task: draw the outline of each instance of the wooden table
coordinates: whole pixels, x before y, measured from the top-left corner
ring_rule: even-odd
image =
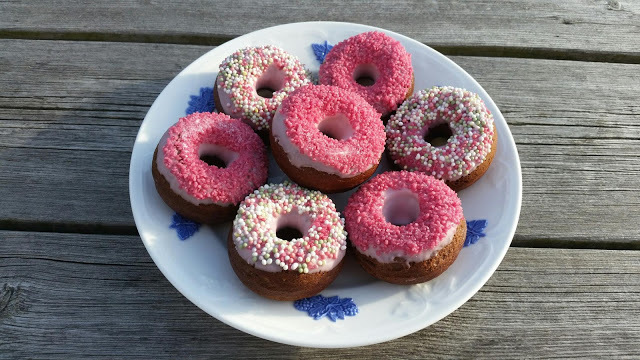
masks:
[[[0,1],[0,297],[0,358],[129,358],[191,358],[214,357],[268,358],[387,357],[640,357],[640,35],[640,1],[429,1],[372,0],[368,6],[350,6],[338,1],[319,0],[279,5],[272,0],[237,2],[106,1],[76,2],[54,1]],[[349,21],[382,27],[412,37],[444,53],[474,76],[501,108],[520,151],[524,185],[521,219],[511,248],[494,276],[468,303],[435,325],[400,339],[363,348],[328,350],[291,347],[256,338],[227,326],[198,309],[169,284],[151,260],[137,234],[129,205],[128,172],[132,146],[142,119],[157,95],[180,70],[214,46],[248,32],[277,24],[313,20]]]

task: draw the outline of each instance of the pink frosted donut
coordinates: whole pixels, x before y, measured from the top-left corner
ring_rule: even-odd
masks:
[[[275,159],[285,173],[293,180],[301,185],[326,192],[338,192],[353,188],[367,179],[376,169],[384,149],[385,136],[384,126],[380,120],[380,114],[358,94],[333,86],[311,85],[297,89],[284,100],[273,120],[271,145]]]
[[[446,87],[436,87],[418,92],[402,104],[390,119],[386,127],[387,139],[386,141],[390,156],[399,167],[406,170],[423,172],[445,181],[456,190],[470,185],[484,173],[493,159],[497,137],[495,130],[493,117],[480,97],[476,94],[462,88]],[[429,139],[432,134],[440,133],[439,144]]]
[[[253,291],[263,296],[277,300],[294,300],[314,295],[330,284],[339,272],[346,250],[346,233],[344,229],[344,221],[339,215],[332,200],[322,193],[302,188],[290,182],[279,184],[266,184],[248,196],[241,204],[231,230],[228,249],[232,267],[242,282]]]
[[[411,62],[411,56],[404,48],[400,42],[381,32],[374,31],[360,34],[349,38],[335,45],[329,52],[319,70],[319,80],[320,84],[336,86],[356,92],[372,105],[379,112],[384,116],[395,110],[400,103],[410,95],[413,90],[413,70]],[[361,85],[363,79],[367,79],[374,84]]]
[[[214,113],[195,113],[182,118],[166,132],[159,143],[154,160],[154,177],[158,191],[165,202],[177,212],[188,218],[205,223],[215,223],[232,218],[239,203],[249,194],[266,182],[268,164],[265,146],[261,140],[249,126],[224,114]],[[211,211],[225,209],[224,219],[213,218]]]
[[[371,274],[384,280],[395,283],[408,284],[426,281],[442,273],[455,259],[463,244],[466,233],[466,226],[460,201],[455,192],[441,181],[422,173],[416,172],[399,171],[380,174],[360,187],[349,199],[344,212],[349,239],[356,249],[359,262]]]
[[[281,102],[290,92],[299,87],[310,83],[310,74],[296,57],[275,46],[268,45],[259,47],[249,47],[236,51],[224,60],[220,66],[215,88],[215,97],[217,109],[235,118],[241,119],[258,131],[269,130],[272,118]],[[266,89],[266,95],[261,91]]]

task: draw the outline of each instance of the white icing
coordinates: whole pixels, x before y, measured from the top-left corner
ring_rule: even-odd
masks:
[[[351,174],[345,174],[334,168],[322,163],[313,160],[309,157],[301,153],[299,149],[290,141],[286,134],[286,127],[284,123],[285,116],[282,113],[279,108],[273,119],[272,126],[272,132],[275,139],[285,152],[291,164],[298,168],[306,167],[311,168],[324,173],[333,174],[343,178],[350,178],[355,176]]]
[[[339,250],[335,259],[328,258],[324,260],[323,265],[318,267],[314,269],[309,269],[308,273],[327,272],[333,269],[343,258],[347,250]],[[260,261],[256,261],[253,266],[257,269],[268,272],[277,272],[284,271],[282,267],[274,263],[263,265]],[[244,249],[237,249],[238,253],[248,264],[252,264],[252,251],[246,248]],[[294,271],[292,270],[286,270],[289,271]]]
[[[255,89],[269,88],[275,92],[283,88],[285,84],[286,77],[286,73],[284,71],[274,64],[272,64],[261,74],[254,85]]]
[[[222,160],[226,165],[227,167],[235,160],[239,157],[239,154],[221,146],[214,144],[210,144],[204,143],[199,146],[198,153],[199,157],[202,157],[204,155],[216,156]]]
[[[355,133],[346,115],[342,114],[335,114],[337,115],[330,116],[321,121],[318,125],[318,130],[322,133],[326,135],[335,139],[342,140],[347,140]]]
[[[408,189],[403,189],[397,190],[389,189],[384,192],[384,204],[382,210],[384,216],[388,222],[399,226],[406,225],[416,220],[420,216],[420,211],[418,195],[412,192]]]
[[[276,218],[272,218],[270,225],[271,231],[275,233],[278,229],[286,227],[290,227],[298,229],[302,234],[303,237],[308,235],[309,228],[310,228],[314,220],[305,214],[301,214],[297,212],[293,211],[283,214]]]
[[[314,221],[307,215],[293,211],[288,213],[280,215],[279,217],[270,219],[270,230],[274,233],[279,229],[285,227],[292,227],[298,229],[303,235],[303,237],[307,235],[308,231]],[[328,258],[323,260],[323,264],[314,269],[309,269],[308,273],[327,272],[331,270],[341,261],[347,250],[339,250],[335,259]],[[256,269],[268,272],[277,272],[284,271],[282,267],[274,263],[263,265],[260,261],[256,261],[253,265]],[[236,248],[240,256],[250,265],[253,263],[253,257],[252,250],[248,248],[238,248],[236,243]],[[297,238],[291,241],[298,241]]]
[[[181,188],[181,187],[177,179],[165,165],[164,162],[164,148],[167,142],[169,134],[167,130],[160,140],[158,147],[158,155],[156,161],[157,168],[159,172],[168,182],[172,191],[177,194],[185,200],[195,205],[208,205],[213,204],[224,207],[233,205],[232,204],[226,203],[215,202],[211,199],[197,199]],[[202,145],[199,150],[199,155],[204,154]],[[207,145],[212,147],[221,148],[221,147],[214,145]],[[238,155],[237,154],[225,149],[227,152]],[[223,157],[220,158],[229,164]],[[204,149],[208,149],[206,145]],[[220,156],[217,152],[216,155]]]
[[[387,253],[377,254],[377,248],[371,246],[365,251],[358,249],[361,253],[371,257],[382,263],[393,263],[395,258],[400,258],[406,261],[406,263],[415,262],[421,262],[435,256],[438,251],[450,244],[454,237],[458,224],[450,228],[443,239],[439,242],[435,248],[426,250],[415,255],[408,256],[401,250],[399,250]]]

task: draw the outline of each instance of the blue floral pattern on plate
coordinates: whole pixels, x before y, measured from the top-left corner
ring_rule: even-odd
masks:
[[[195,234],[199,229],[201,225],[198,223],[190,220],[183,217],[178,213],[174,213],[172,220],[172,224],[168,227],[176,230],[179,239],[184,241]]]
[[[322,64],[328,52],[332,49],[333,45],[329,44],[326,40],[323,44],[314,44],[316,43],[311,44],[311,46],[315,55],[317,60]]]
[[[464,247],[474,244],[482,237],[484,237],[487,235],[484,232],[488,224],[488,220],[481,219],[479,220],[475,220],[467,221],[467,232]]]
[[[357,306],[351,298],[339,298],[338,296],[326,297],[321,295],[317,295],[312,297],[301,299],[294,302],[294,307],[298,310],[307,312],[309,316],[316,320],[326,317],[335,323],[337,319],[344,320],[345,316],[355,316],[358,312]]]
[[[188,115],[197,112],[212,112],[216,111],[213,98],[213,88],[209,87],[202,87],[199,91],[199,95],[191,95],[188,102],[188,106],[186,110],[186,115]]]

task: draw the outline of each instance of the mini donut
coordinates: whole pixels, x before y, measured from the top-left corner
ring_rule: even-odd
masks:
[[[220,113],[194,113],[182,118],[163,135],[154,153],[152,164],[152,173],[157,191],[165,203],[182,216],[197,222],[212,225],[231,220],[235,215],[239,204],[247,195],[266,182],[268,162],[265,145],[252,129],[241,121]]]
[[[242,119],[263,137],[267,138],[273,116],[281,102],[290,92],[299,87],[310,83],[311,75],[296,57],[275,46],[268,45],[259,47],[249,47],[236,51],[225,59],[220,65],[214,93],[215,108],[235,118]]]
[[[286,98],[274,117],[271,135],[271,147],[275,160],[286,175],[298,184],[327,193],[341,192],[352,188],[362,183],[374,173],[380,161],[384,148],[385,137],[384,126],[379,119],[380,114],[358,94],[333,86],[311,85],[297,89]]]
[[[414,85],[414,76],[411,61],[411,56],[405,49],[400,42],[381,32],[374,31],[363,33],[349,38],[337,44],[330,50],[320,68],[319,73],[319,83],[325,85],[332,85],[356,92],[382,114],[382,118],[386,120],[391,113],[407,98],[412,94]],[[363,85],[363,80],[369,82]]]
[[[349,239],[354,246],[356,259],[365,270],[375,277],[387,282],[398,284],[416,284],[430,280],[441,274],[454,262],[463,246],[466,235],[466,225],[460,201],[455,192],[439,180],[420,172],[395,171],[380,174],[359,188],[349,199],[344,212]]]
[[[390,157],[399,168],[406,170],[423,172],[443,180],[456,191],[462,190],[477,181],[487,170],[493,159],[497,146],[497,133],[492,115],[478,95],[462,88],[446,87],[434,87],[428,90],[421,90],[402,104],[390,119],[386,127],[387,138],[386,142]]]
[[[315,295],[328,286],[337,276],[342,267],[346,248],[346,233],[344,229],[344,221],[339,215],[332,200],[322,193],[302,188],[290,182],[279,184],[266,184],[247,197],[241,204],[228,237],[228,251],[231,265],[241,282],[257,294],[275,300],[295,300]],[[286,237],[286,231],[290,232]]]

